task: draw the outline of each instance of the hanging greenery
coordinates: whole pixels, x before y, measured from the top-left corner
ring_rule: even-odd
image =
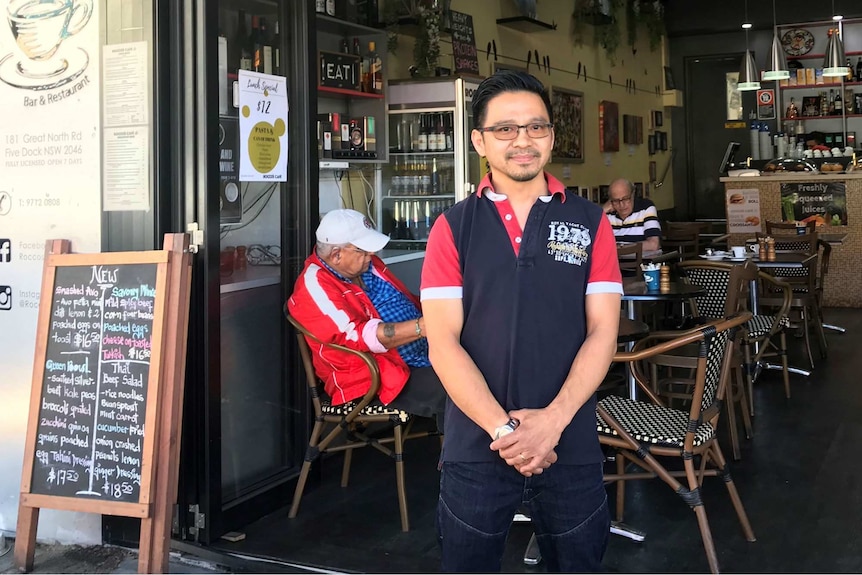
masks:
[[[412,74],[419,76],[434,76],[439,63],[440,53],[440,36],[443,11],[437,0],[388,0],[384,6],[384,21],[387,32],[387,48],[390,53],[396,54],[399,46],[399,35],[401,31],[401,23],[407,21],[416,25],[417,34],[413,52],[413,59]]]
[[[620,12],[624,5],[625,0],[574,0],[573,21],[573,33],[576,43],[580,45],[584,44],[584,24],[592,25],[593,29],[593,42],[602,47],[611,63],[615,65],[616,57],[616,51],[620,43]]]
[[[616,52],[620,45],[621,38],[620,21],[623,10],[626,26],[626,41],[629,46],[634,47],[638,37],[639,28],[643,26],[647,33],[652,51],[657,49],[665,32],[664,21],[664,7],[661,0],[574,0],[572,31],[574,41],[578,45],[584,45],[586,36],[586,24],[593,28],[593,44],[602,47],[611,63],[614,64],[616,60]]]

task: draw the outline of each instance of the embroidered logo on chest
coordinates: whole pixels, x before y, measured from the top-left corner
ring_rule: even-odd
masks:
[[[548,226],[549,230],[547,247],[549,255],[557,261],[580,266],[585,262],[588,256],[588,248],[591,244],[591,237],[589,229],[578,223],[551,221]]]

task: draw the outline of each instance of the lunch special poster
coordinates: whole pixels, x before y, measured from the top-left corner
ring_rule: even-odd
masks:
[[[797,221],[805,223],[815,221],[818,226],[825,225],[830,226],[847,225],[846,192],[845,182],[795,182],[780,184],[782,215],[783,221]]]
[[[728,228],[729,233],[752,233],[762,231],[760,204],[760,194],[758,189],[731,189],[726,191],[726,197],[725,202],[727,214]]]

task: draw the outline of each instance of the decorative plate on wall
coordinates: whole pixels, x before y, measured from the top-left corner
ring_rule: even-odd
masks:
[[[814,36],[808,30],[802,29],[792,29],[785,32],[781,38],[781,43],[784,50],[789,56],[800,56],[809,53],[814,45],[815,41]]]

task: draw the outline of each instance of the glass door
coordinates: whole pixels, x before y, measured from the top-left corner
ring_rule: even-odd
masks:
[[[291,332],[286,329],[282,306],[309,248],[307,206],[311,204],[308,166],[300,165],[308,142],[308,56],[315,43],[308,41],[309,22],[314,22],[307,3],[287,0],[183,0],[188,10],[198,18],[188,31],[194,51],[186,55],[183,79],[191,93],[184,107],[191,120],[183,162],[193,183],[185,192],[188,220],[204,232],[194,279],[190,349],[179,506],[180,537],[208,544],[289,502],[302,456],[307,400]],[[278,149],[276,162],[287,166],[288,182],[252,182],[240,177],[242,159],[253,146],[242,143],[237,80],[241,69],[286,78],[288,109],[286,117],[271,118],[287,126],[288,147]]]

